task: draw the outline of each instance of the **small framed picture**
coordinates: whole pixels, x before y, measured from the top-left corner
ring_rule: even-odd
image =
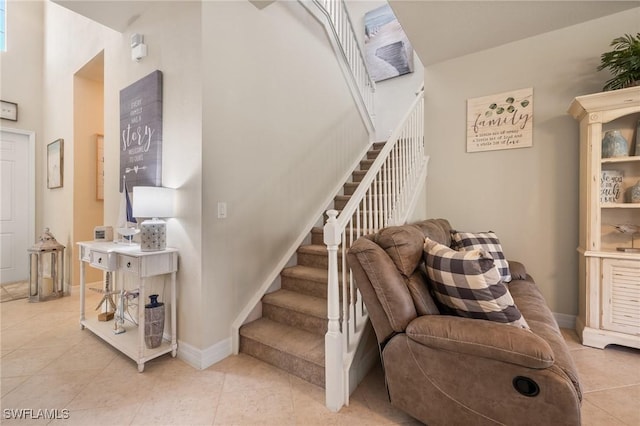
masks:
[[[63,165],[64,143],[63,139],[57,139],[47,145],[47,187],[50,189],[63,187]]]
[[[18,121],[18,105],[15,103],[2,100],[0,102],[0,118],[12,121]]]

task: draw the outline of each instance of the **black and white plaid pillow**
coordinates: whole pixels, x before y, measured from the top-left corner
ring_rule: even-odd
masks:
[[[529,330],[528,324],[516,306],[506,286],[503,282],[492,258],[484,250],[455,251],[428,238],[425,241],[424,252],[426,268],[430,283],[438,300],[452,310],[454,314],[464,317],[488,320],[504,323]]]
[[[496,234],[490,231],[477,233],[461,232],[451,230],[451,248],[459,251],[481,249],[489,253],[494,260],[496,266],[497,266],[503,281],[507,283],[512,280],[508,262],[505,257],[499,240]]]

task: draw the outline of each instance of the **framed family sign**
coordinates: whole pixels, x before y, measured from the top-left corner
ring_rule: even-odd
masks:
[[[475,152],[528,147],[532,146],[533,110],[533,88],[527,88],[467,100],[467,135],[466,148],[467,152]]]

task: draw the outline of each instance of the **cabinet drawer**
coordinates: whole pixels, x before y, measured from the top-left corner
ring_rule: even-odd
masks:
[[[139,275],[140,263],[140,259],[138,258],[124,255],[120,255],[118,259],[118,269],[121,271],[134,273]]]
[[[80,260],[83,262],[91,262],[91,250],[89,247],[82,245],[79,246],[80,256]]]
[[[107,271],[114,271],[116,268],[116,258],[115,254],[93,250],[92,250],[90,254],[90,263],[93,267]]]

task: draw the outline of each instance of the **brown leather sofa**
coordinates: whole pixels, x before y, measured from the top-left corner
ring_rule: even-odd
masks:
[[[512,278],[508,288],[517,306],[530,326],[531,331],[495,322],[440,314],[438,306],[428,289],[423,257],[423,240],[427,237],[447,246],[451,245],[450,223],[443,219],[433,219],[413,224],[387,228],[357,240],[348,251],[348,260],[377,336],[390,400],[393,405],[428,425],[580,425],[581,390],[575,366],[558,326],[540,291],[521,263],[509,261]]]

